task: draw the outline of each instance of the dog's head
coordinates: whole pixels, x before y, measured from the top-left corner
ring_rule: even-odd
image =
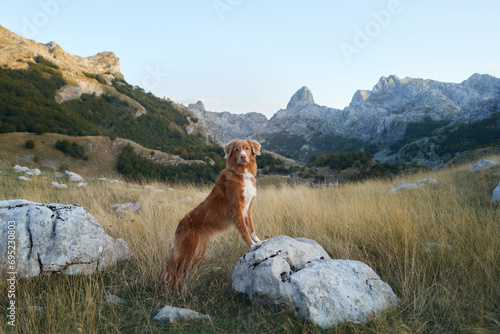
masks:
[[[229,143],[225,145],[225,158],[229,161],[227,162],[239,165],[244,165],[250,163],[255,163],[255,156],[260,154],[260,145],[258,142],[251,140],[234,140]]]

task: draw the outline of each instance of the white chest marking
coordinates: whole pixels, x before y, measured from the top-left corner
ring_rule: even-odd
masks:
[[[244,207],[243,214],[244,218],[248,217],[248,212],[250,204],[252,200],[252,199],[256,197],[256,188],[253,183],[253,175],[251,174],[245,169],[245,174],[243,174],[244,184],[243,190],[244,202],[245,206]]]

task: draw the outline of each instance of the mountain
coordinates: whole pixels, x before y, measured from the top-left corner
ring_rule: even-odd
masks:
[[[134,141],[149,150],[158,150],[168,154],[175,155],[185,160],[196,160],[204,162],[207,166],[199,166],[211,177],[225,165],[221,148],[209,139],[204,128],[198,118],[187,108],[172,101],[159,98],[139,87],[128,84],[120,72],[120,60],[113,52],[103,52],[91,57],[82,57],[69,54],[54,42],[43,44],[21,37],[0,26],[0,133],[27,132],[40,134],[47,133],[57,133],[70,136],[103,136],[113,139],[117,137]]]
[[[216,112],[206,111],[203,102],[199,101],[194,104],[189,104],[188,108],[201,120],[209,136],[222,144],[226,143],[234,139],[239,138],[243,139],[251,137],[257,132],[263,129],[268,122],[267,117],[260,113],[234,114],[227,112]]]
[[[378,159],[395,163],[409,163],[416,159],[418,164],[435,166],[452,157],[451,146],[445,145],[450,133],[460,125],[463,132],[464,138],[472,134],[471,130],[466,130],[466,125],[473,124],[492,131],[492,137],[500,138],[500,124],[496,124],[496,116],[500,111],[500,79],[484,74],[475,74],[461,83],[447,83],[431,80],[407,78],[401,79],[394,75],[380,78],[372,90],[358,90],[354,95],[349,106],[341,110],[316,104],[311,91],[305,86],[298,90],[291,98],[286,108],[277,111],[262,129],[248,134],[248,137],[260,140],[264,148],[285,155],[290,155],[297,159],[306,160],[312,155],[359,150],[364,150],[375,154]],[[218,133],[223,133],[229,126],[223,122],[217,122],[221,117],[216,114],[211,116],[214,126],[218,128]],[[475,141],[479,146],[497,143],[494,139],[485,141],[476,137]],[[426,148],[424,154],[422,150],[424,146],[433,146],[430,150]],[[427,138],[426,144],[415,143]],[[418,154],[431,156],[426,159]],[[224,115],[227,120],[231,115]],[[438,157],[448,154],[445,158]]]

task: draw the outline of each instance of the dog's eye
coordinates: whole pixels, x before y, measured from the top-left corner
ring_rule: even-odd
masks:
[[[251,148],[247,147],[246,146],[246,150],[249,150]]]
[[[238,150],[240,149],[235,149],[236,152],[240,151]]]

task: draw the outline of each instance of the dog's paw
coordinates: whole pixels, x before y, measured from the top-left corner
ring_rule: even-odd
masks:
[[[251,250],[252,251],[253,251],[261,247],[263,243],[261,242],[256,243],[252,244],[250,248]]]

